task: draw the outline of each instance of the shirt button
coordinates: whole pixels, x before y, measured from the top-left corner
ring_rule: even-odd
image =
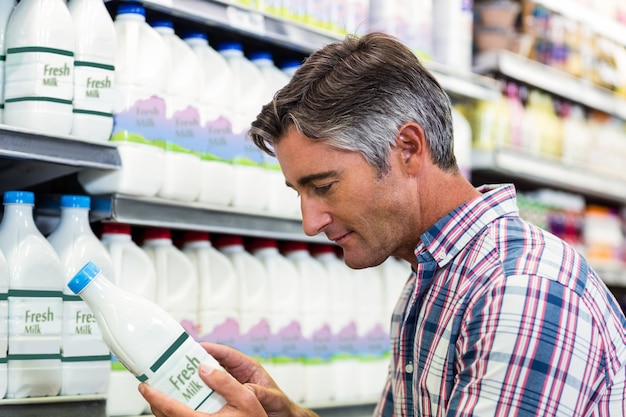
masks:
[[[410,363],[405,366],[405,372],[409,374],[412,374],[414,370],[414,367],[412,363]]]

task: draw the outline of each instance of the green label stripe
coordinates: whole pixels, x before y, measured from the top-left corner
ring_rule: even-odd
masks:
[[[76,109],[77,108],[73,109],[73,113],[80,114],[92,115],[104,117],[112,118],[114,114],[110,113],[102,112],[90,110]]]
[[[0,109],[4,109],[5,105],[4,107],[4,103],[0,103]]]
[[[60,360],[62,355],[58,354],[8,354],[8,360]]]
[[[6,356],[4,357],[0,357],[0,364],[6,364],[8,362],[8,358]]]
[[[116,68],[112,65],[98,63],[85,61],[75,61],[74,64],[77,67],[88,67],[102,69],[112,71]]]
[[[66,357],[62,356],[61,358],[62,362],[67,362],[71,363],[80,362],[85,362],[104,361],[109,362],[110,360],[110,355],[94,355],[92,356],[84,356],[70,357]]]
[[[81,297],[77,295],[63,294],[62,297],[64,302],[74,302],[83,301]]]
[[[0,301],[3,301],[8,300],[8,293],[0,293]]]
[[[39,298],[58,297],[62,299],[63,295],[62,291],[37,290],[29,290],[9,289],[8,293],[8,297],[34,297]]]
[[[5,103],[10,103],[28,101],[37,101],[50,102],[69,105],[72,105],[72,100],[68,100],[51,97],[45,97],[31,96],[29,97],[19,97],[15,98],[5,99]]]
[[[6,55],[0,55],[0,61],[5,61],[6,59]]]
[[[66,56],[73,57],[74,55],[73,51],[70,51],[61,49],[46,47],[34,46],[29,47],[21,47],[11,48],[7,49],[7,55],[11,54],[40,52],[56,54]]]
[[[148,378],[145,374],[141,374],[143,375],[136,376],[136,379],[140,382],[144,382],[148,380]]]
[[[198,410],[212,395],[216,392],[212,390],[211,391],[198,405],[195,409],[196,410]]]
[[[149,369],[153,372],[156,372],[177,349],[186,341],[189,337],[188,333],[183,332],[174,342]]]

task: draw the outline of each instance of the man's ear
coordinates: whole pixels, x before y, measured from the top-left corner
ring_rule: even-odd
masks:
[[[400,153],[401,157],[401,161],[404,165],[409,173],[416,174],[422,169],[427,151],[426,140],[423,130],[419,124],[411,122],[408,122],[400,127],[396,140],[396,146]]]

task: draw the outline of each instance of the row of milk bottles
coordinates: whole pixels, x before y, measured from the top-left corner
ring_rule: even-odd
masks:
[[[154,196],[186,202],[197,201],[210,205],[229,206],[293,217],[299,216],[296,193],[286,187],[277,162],[254,147],[246,136],[247,129],[263,105],[285,84],[299,64],[292,61],[279,70],[267,51],[245,57],[241,44],[233,42],[224,43],[216,50],[209,45],[206,34],[200,31],[190,31],[179,38],[171,21],[161,19],[147,24],[143,4],[132,1],[121,2],[113,20],[101,0],[32,0],[4,1],[0,6],[0,47],[6,54],[3,78],[4,123],[58,135],[70,134],[82,139],[101,141],[111,140],[118,146],[122,168],[114,171],[88,170],[79,174],[79,181],[90,194],[119,193],[142,196]]]
[[[44,396],[106,393],[108,415],[134,415],[146,410],[146,403],[137,391],[137,380],[109,353],[89,307],[65,285],[86,262],[94,262],[118,286],[156,302],[172,315],[195,339],[227,343],[260,360],[295,401],[310,402],[370,398],[380,393],[387,369],[387,327],[392,307],[408,274],[407,267],[392,258],[376,269],[353,272],[338,258],[332,246],[319,244],[308,246],[301,242],[282,242],[280,248],[275,240],[255,238],[245,244],[241,236],[219,235],[210,240],[207,232],[186,232],[180,245],[174,245],[170,229],[145,228],[141,247],[132,238],[130,225],[104,222],[100,240],[94,235],[89,223],[90,197],[64,194],[60,200],[61,214],[59,223],[46,239],[38,229],[33,216],[34,194],[26,191],[10,191],[4,193],[4,212],[0,228],[0,323],[8,323],[0,329],[0,397],[18,398]],[[360,353],[359,346],[373,341],[383,348],[375,352]]]

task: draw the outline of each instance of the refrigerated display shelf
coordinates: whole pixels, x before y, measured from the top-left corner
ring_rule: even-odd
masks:
[[[327,44],[342,39],[341,35],[318,28],[287,20],[280,17],[262,13],[253,9],[214,0],[142,0],[147,8],[183,19],[187,21],[220,28],[230,32],[236,32],[300,52],[304,54],[309,54]],[[425,62],[425,66],[432,72],[444,88],[452,95],[463,98],[487,100],[495,98],[499,92],[497,85],[493,79],[475,73],[456,70],[435,62]]]
[[[106,417],[106,395],[82,395],[80,396],[60,396],[40,397],[13,399],[0,399],[0,417],[31,417],[35,416],[58,417],[76,416],[93,417]]]
[[[559,0],[535,0],[535,2],[541,4],[547,8],[563,16],[571,19],[589,27],[595,34],[602,36],[626,47],[626,25],[596,12],[588,6],[581,5],[574,2],[570,2]]]
[[[508,181],[529,181],[539,186],[556,188],[621,204],[626,204],[626,181],[613,177],[597,174],[578,168],[565,165],[557,161],[543,158],[537,156],[501,149],[499,150],[474,150],[472,154],[472,171],[478,174],[485,174],[490,177],[504,179]]]
[[[508,51],[492,51],[477,55],[475,62],[474,71],[483,74],[491,74],[498,73],[537,88],[564,98],[618,117],[626,121],[626,98],[620,96],[605,88],[596,85],[587,80],[580,79],[570,75],[563,71],[556,69]]]
[[[90,142],[71,136],[51,136],[41,132],[37,132],[5,125],[0,125],[0,190],[24,188],[79,171],[84,168],[117,169],[121,166],[121,161],[116,148],[108,143]]]
[[[100,220],[131,224],[141,226],[152,226],[186,230],[200,230],[218,233],[235,234],[258,237],[269,237],[279,239],[325,243],[329,243],[328,239],[323,235],[311,237],[305,235],[302,229],[302,223],[300,219],[274,216],[266,212],[245,210],[233,207],[219,206],[212,206],[195,202],[179,202],[153,197],[140,197],[118,194],[107,196],[94,196],[91,214],[92,220]]]

